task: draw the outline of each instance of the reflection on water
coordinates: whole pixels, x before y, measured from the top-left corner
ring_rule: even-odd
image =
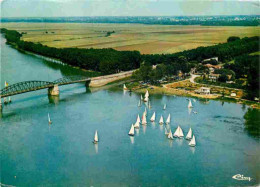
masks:
[[[143,134],[147,133],[146,132],[146,130],[147,126],[145,125],[142,126],[143,130]]]
[[[189,146],[189,148],[192,154],[196,153],[195,152],[195,147],[193,147]]]
[[[245,122],[245,128],[248,133],[254,137],[260,137],[260,110],[249,108],[247,112],[246,112],[244,116]]]
[[[151,124],[153,129],[155,129],[156,125],[155,126],[155,122],[152,122]]]
[[[191,114],[192,110],[192,108],[188,108],[188,110],[189,116]]]
[[[133,136],[129,136],[130,138],[131,145],[132,144],[134,144],[134,137]]]
[[[140,129],[135,128],[136,133],[137,137],[138,135],[139,137]]]
[[[168,139],[169,141],[169,147],[173,147],[173,139]]]
[[[94,144],[94,146],[96,154],[98,154],[98,143]]]
[[[183,142],[183,138],[177,138],[176,141],[178,146],[182,146]]]
[[[163,131],[163,125],[159,125],[160,132],[161,131]]]
[[[48,95],[49,103],[57,105],[59,102],[59,95],[57,96]]]

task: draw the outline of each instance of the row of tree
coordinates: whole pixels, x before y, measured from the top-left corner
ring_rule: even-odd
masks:
[[[28,51],[42,55],[58,59],[70,65],[75,66],[86,69],[95,71],[99,71],[103,74],[110,74],[139,68],[142,59],[140,52],[136,51],[117,51],[113,49],[109,48],[105,49],[92,49],[94,48],[89,49],[69,48],[56,48],[43,45],[38,43],[28,42],[19,39],[23,36],[18,32],[13,30],[1,29],[1,33],[4,33],[8,43],[16,44],[20,49]]]

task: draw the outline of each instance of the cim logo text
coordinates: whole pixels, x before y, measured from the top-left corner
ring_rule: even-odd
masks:
[[[237,174],[232,177],[232,178],[236,180],[246,180],[250,181],[253,179],[250,177],[244,177],[244,176],[240,174]]]

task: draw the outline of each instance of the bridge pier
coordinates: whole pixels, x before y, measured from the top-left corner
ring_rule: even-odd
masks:
[[[57,84],[52,87],[48,89],[48,94],[54,96],[58,96],[59,94],[59,88]]]
[[[85,86],[88,87],[89,87],[89,85],[91,81],[92,80],[88,80],[85,82]]]

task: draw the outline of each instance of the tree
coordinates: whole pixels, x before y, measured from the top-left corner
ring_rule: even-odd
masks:
[[[227,40],[227,42],[232,42],[238,40],[240,40],[240,38],[236,36],[230,36]]]

